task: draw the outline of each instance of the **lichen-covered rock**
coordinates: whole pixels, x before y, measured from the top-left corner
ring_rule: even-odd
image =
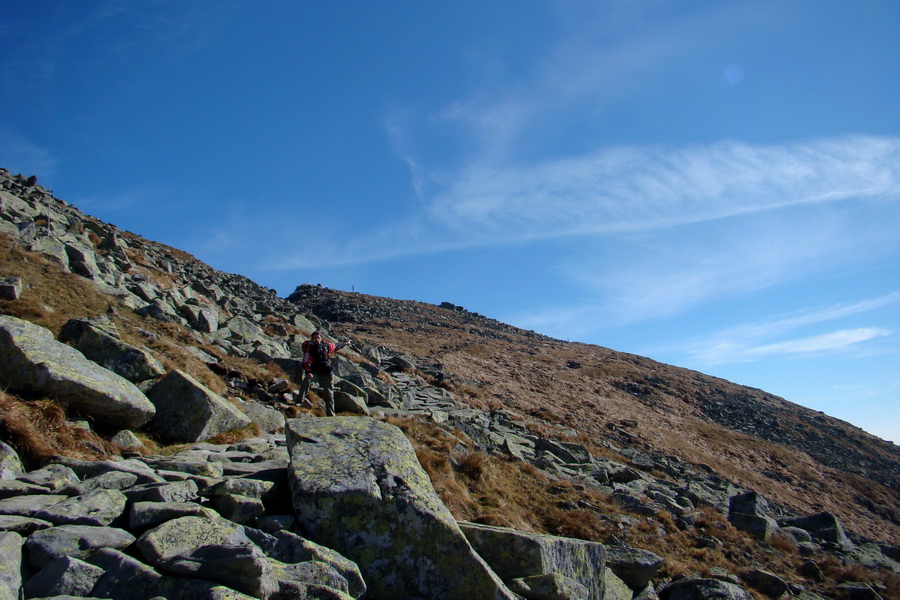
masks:
[[[606,562],[606,548],[600,543],[521,531],[500,527],[469,523],[460,523],[461,528],[476,550],[504,581],[525,577],[555,573],[576,581],[585,587],[591,600],[603,599],[604,585],[602,575]]]
[[[265,598],[277,589],[271,566],[260,548],[249,539],[240,526],[226,520],[187,516],[168,521],[148,531],[139,538],[136,545],[148,563],[171,573],[211,580],[259,598]]]
[[[84,525],[105,526],[110,524],[124,512],[126,504],[126,496],[118,490],[99,489],[82,496],[77,496],[65,501],[54,504],[34,514],[34,518],[50,521],[56,525]]]
[[[589,592],[585,586],[567,577],[557,574],[547,574],[513,579],[509,584],[511,590],[529,600],[581,600],[589,597]]]
[[[4,442],[0,441],[0,480],[15,479],[25,473],[24,468],[20,459],[15,450]]]
[[[23,538],[19,534],[11,532],[0,532],[0,600],[19,600],[19,591],[22,585],[22,576],[21,571]]]
[[[631,600],[634,595],[634,591],[607,566],[603,573],[605,587],[604,592],[604,600]]]
[[[749,533],[754,537],[763,541],[768,541],[772,534],[778,527],[775,520],[769,516],[770,511],[768,503],[763,496],[753,490],[732,496],[729,500],[729,506],[728,521],[737,529]]]
[[[148,352],[125,342],[119,337],[114,324],[110,322],[104,326],[99,325],[96,320],[86,319],[76,319],[68,322],[64,327],[62,333],[65,337],[64,341],[70,339],[84,356],[111,371],[135,383],[163,376],[167,372],[162,364]]]
[[[369,416],[369,411],[365,403],[365,395],[352,395],[343,391],[335,390],[334,395],[335,411],[339,413],[348,413]]]
[[[328,419],[301,419],[288,421],[286,430],[290,454],[289,479],[295,511],[305,537],[336,550],[357,563],[374,597],[413,599],[417,598],[469,600],[513,598],[512,594],[469,545],[449,511],[438,499],[410,444],[399,429],[388,424],[363,418],[336,417]]]
[[[285,418],[283,414],[277,410],[267,407],[255,402],[244,402],[240,408],[245,414],[265,432],[270,433],[283,430],[285,423]]]
[[[93,549],[102,548],[124,549],[135,541],[135,537],[126,531],[116,528],[79,525],[63,525],[37,531],[30,536],[26,542],[25,547],[29,563],[36,567],[42,567],[54,560],[63,556],[70,556],[76,558],[85,558]]]
[[[66,402],[73,409],[93,419],[101,426],[111,428],[139,428],[152,418],[156,409],[143,393],[131,382],[87,359],[77,350],[55,340],[51,331],[27,321],[7,316],[0,316],[0,380],[8,390],[44,395]]]
[[[270,535],[255,529],[245,528],[245,532],[258,546],[262,548],[265,554],[277,563],[290,565],[300,563],[314,562],[327,565],[341,576],[347,585],[346,591],[352,598],[361,598],[366,594],[367,586],[356,564],[336,551],[317,544],[287,531],[276,531]],[[284,567],[276,566],[276,571]]]
[[[79,481],[78,477],[72,469],[63,465],[55,464],[51,464],[39,469],[35,470],[19,477],[19,480],[25,482],[41,486],[47,490],[54,492],[69,485]]]
[[[844,549],[851,549],[853,544],[846,534],[838,518],[830,512],[824,512],[804,517],[782,519],[778,523],[784,526],[795,527],[808,531],[818,543],[829,542],[835,544]]]
[[[18,277],[2,277],[0,280],[0,299],[11,301],[18,299],[21,295],[23,287],[22,280]]]
[[[661,568],[664,562],[664,558],[648,550],[623,546],[607,546],[607,564],[612,571],[634,591],[639,591],[644,589]]]
[[[76,558],[65,556],[52,561],[25,582],[24,590],[27,598],[50,597],[63,595],[80,596],[88,596],[96,583],[104,573],[103,569]]]
[[[247,416],[226,400],[201,384],[188,374],[178,370],[173,370],[148,391],[148,397],[156,409],[156,416],[147,424],[147,428],[166,442],[177,443],[190,443],[200,441],[223,432],[244,427],[250,424],[250,420]]]
[[[788,592],[788,585],[782,578],[771,572],[761,569],[753,569],[743,574],[743,580],[754,589],[771,598],[779,598]]]

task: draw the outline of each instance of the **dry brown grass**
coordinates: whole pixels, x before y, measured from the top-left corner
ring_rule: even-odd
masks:
[[[0,313],[24,319],[45,327],[58,334],[61,327],[71,318],[103,315],[113,303],[109,296],[104,295],[88,281],[76,275],[64,272],[58,264],[40,254],[26,251],[14,245],[8,235],[0,234],[0,276],[7,277],[15,276],[22,279],[24,288],[20,299],[13,301],[0,301]]]
[[[39,467],[44,460],[57,456],[65,456],[88,460],[101,460],[117,453],[117,449],[109,442],[88,430],[78,427],[67,421],[65,407],[54,400],[44,399],[28,401],[0,392],[0,438],[16,450],[28,470]]]
[[[413,445],[420,463],[430,478],[437,493],[456,519],[601,542],[613,533],[631,546],[650,550],[665,558],[659,578],[711,574],[710,568],[718,567],[739,575],[753,568],[760,568],[780,574],[786,581],[813,587],[813,582],[803,580],[797,573],[803,560],[792,540],[775,535],[768,544],[762,544],[731,526],[724,516],[705,506],[695,512],[695,527],[685,531],[679,529],[673,516],[665,510],[649,517],[631,514],[608,497],[577,482],[549,480],[533,466],[472,451],[464,435],[412,419],[390,418],[389,422],[401,428]],[[845,581],[881,582],[889,591],[898,589],[898,576],[858,566],[848,567],[833,560],[823,568],[829,581],[814,586],[816,592],[827,597],[836,597],[836,585]],[[616,523],[625,514],[637,524],[621,527]]]

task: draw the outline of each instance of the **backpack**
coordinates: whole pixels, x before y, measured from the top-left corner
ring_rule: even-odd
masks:
[[[310,353],[311,363],[311,369],[314,373],[321,374],[331,374],[332,370],[329,358],[329,348],[327,342],[322,342],[318,344],[314,344],[310,342],[304,342],[304,351]]]

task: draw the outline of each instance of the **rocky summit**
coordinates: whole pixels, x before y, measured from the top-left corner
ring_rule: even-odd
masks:
[[[598,346],[571,343],[519,329],[457,306],[381,298],[302,284],[286,299],[242,276],[223,273],[182,252],[85,215],[28,177],[0,172],[0,598],[215,599],[512,599],[673,600],[709,598],[900,598],[900,450],[844,422],[758,390]],[[317,389],[301,395],[303,342],[314,331],[351,344],[333,356],[336,417],[324,417]]]

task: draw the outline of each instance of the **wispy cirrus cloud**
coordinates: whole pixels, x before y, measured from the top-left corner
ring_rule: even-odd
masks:
[[[752,323],[720,330],[677,349],[667,349],[688,356],[691,363],[699,367],[706,368],[723,364],[749,362],[776,356],[791,357],[853,352],[857,353],[869,351],[865,343],[881,338],[894,337],[894,332],[885,327],[876,326],[845,328],[812,335],[796,335],[795,331],[812,326],[819,326],[900,304],[900,291],[850,304],[837,305],[774,318],[764,322]]]
[[[603,234],[653,230],[800,205],[871,199],[897,201],[900,197],[900,138],[854,136],[778,146],[766,146],[729,142],[683,148],[651,147],[626,147],[606,149],[585,156],[562,158],[524,166],[471,165],[453,184],[433,198],[429,219],[474,240],[487,236],[494,242],[576,235]]]

